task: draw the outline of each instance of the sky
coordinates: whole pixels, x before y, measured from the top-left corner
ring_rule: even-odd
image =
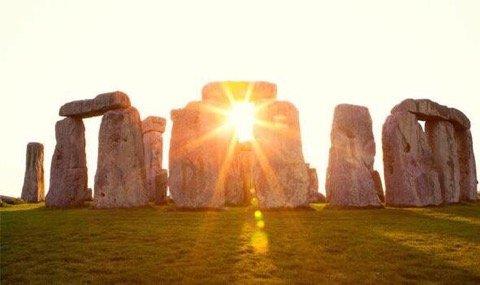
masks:
[[[215,80],[263,80],[278,84],[278,99],[293,102],[299,110],[304,154],[307,162],[318,169],[320,192],[324,192],[333,110],[337,104],[346,103],[362,105],[370,108],[377,151],[374,168],[383,171],[381,147],[381,128],[392,107],[406,98],[427,98],[463,111],[471,119],[475,153],[480,156],[480,1],[409,0],[395,1],[246,0],[238,1],[223,0],[129,1],[90,1],[0,0],[0,95],[2,107],[0,113],[1,146],[0,151],[0,195],[20,196],[25,168],[26,143],[37,140],[45,145],[45,178],[48,191],[51,158],[55,145],[54,128],[60,106],[68,101],[92,98],[100,93],[118,90],[126,92],[142,118],[153,115],[167,118],[164,166],[168,163],[167,156],[171,126],[170,111],[200,98],[202,85]],[[90,188],[92,187],[96,167],[98,130],[101,118],[85,119]]]

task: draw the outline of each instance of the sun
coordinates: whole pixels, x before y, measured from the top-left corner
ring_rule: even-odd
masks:
[[[235,134],[239,142],[244,142],[253,140],[253,129],[255,122],[255,108],[254,104],[246,102],[236,102],[232,104],[232,105],[228,113],[228,124],[234,128]]]

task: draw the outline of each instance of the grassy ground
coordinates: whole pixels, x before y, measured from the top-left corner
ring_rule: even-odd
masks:
[[[263,212],[264,230],[257,227],[253,209],[247,208],[231,208],[226,211],[212,212],[187,212],[175,211],[170,206],[125,210],[97,210],[89,209],[51,210],[39,205],[18,205],[1,209],[1,284],[33,282],[46,283],[77,282],[199,282],[290,281],[307,283],[324,281],[343,282],[385,282],[434,281],[444,283],[480,283],[480,203],[439,208],[409,209],[338,210],[316,205],[310,210]]]

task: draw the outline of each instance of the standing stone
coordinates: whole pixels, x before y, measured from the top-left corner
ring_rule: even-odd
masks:
[[[253,168],[253,177],[255,188],[260,208],[291,208],[308,206],[309,202],[308,198],[310,179],[303,155],[301,141],[298,111],[292,103],[280,101],[274,101],[263,106],[257,115],[258,119],[266,123],[264,124],[257,124],[254,128],[254,136],[253,149],[256,156]]]
[[[154,201],[156,205],[165,204],[167,201],[167,191],[168,177],[168,173],[166,169],[162,169],[157,175],[155,179],[155,191]]]
[[[417,120],[416,116],[410,112],[398,111],[390,115],[384,124],[382,133],[384,169],[386,192],[386,204],[390,206],[414,206],[418,207],[432,205],[440,205],[443,201],[441,193],[441,189],[438,174],[434,165],[432,151],[427,141],[427,137]]]
[[[51,161],[50,182],[49,190],[45,201],[47,207],[59,207],[61,208],[79,206],[83,204],[87,189],[87,173],[85,147],[85,129],[82,120],[79,118],[68,117],[57,122],[55,127],[56,141],[56,147]]]
[[[149,200],[154,201],[157,192],[156,187],[156,177],[161,173],[162,169],[163,143],[162,135],[165,130],[166,121],[164,118],[149,116],[142,123],[143,137],[144,151],[146,174],[146,187],[149,199]]]
[[[465,202],[477,200],[477,183],[478,185],[476,170],[475,158],[473,150],[473,146],[472,137],[470,130],[466,129],[457,129],[455,132],[455,138],[458,154],[458,158],[460,169],[460,200]]]
[[[432,148],[433,160],[439,175],[442,197],[444,203],[458,203],[460,199],[460,170],[457,147],[455,139],[455,132],[453,124],[447,121],[427,121],[425,126],[429,144]]]
[[[170,145],[169,162],[169,187],[171,196],[177,207],[186,208],[223,208],[225,204],[225,181],[227,172],[223,164],[230,137],[228,133],[223,133],[219,128],[224,122],[221,116],[213,112],[203,102],[191,102],[185,108],[172,111],[171,116],[173,123]]]
[[[372,121],[368,110],[366,107],[342,104],[335,107],[334,117],[331,134],[331,139],[332,145],[330,149],[329,162],[326,181],[327,200],[332,206],[353,207],[378,207],[382,206],[374,178],[374,171],[373,167],[375,152],[375,144],[372,129]]]
[[[108,112],[103,116],[99,134],[99,143],[97,172],[95,176],[94,207],[100,208],[134,207],[148,205],[148,199],[145,188],[145,172],[144,153],[142,135],[142,125],[138,112],[135,108],[131,107],[126,109],[113,110]]]
[[[38,143],[32,142],[27,145],[26,162],[26,167],[21,197],[24,201],[32,203],[36,203],[40,202],[44,200],[44,170],[43,166],[44,156],[44,148],[42,144]]]

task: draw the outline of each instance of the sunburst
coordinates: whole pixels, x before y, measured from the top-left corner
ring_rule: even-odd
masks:
[[[244,94],[237,94],[239,90],[227,82],[222,84],[222,90],[228,100],[228,104],[226,106],[209,103],[203,103],[202,109],[223,121],[218,126],[197,138],[189,142],[182,147],[176,150],[172,155],[183,155],[191,151],[198,149],[208,141],[217,139],[219,137],[226,139],[225,134],[230,135],[225,154],[219,166],[219,171],[216,186],[216,191],[222,191],[225,186],[225,182],[234,157],[235,150],[238,144],[247,143],[251,144],[255,158],[269,186],[275,188],[278,184],[278,179],[273,168],[270,164],[267,155],[262,149],[262,145],[255,139],[255,134],[258,130],[269,131],[290,137],[295,137],[291,130],[282,122],[272,122],[268,119],[260,119],[262,112],[274,102],[273,100],[266,100],[259,103],[250,101],[254,92],[254,84],[249,84],[243,89]]]

